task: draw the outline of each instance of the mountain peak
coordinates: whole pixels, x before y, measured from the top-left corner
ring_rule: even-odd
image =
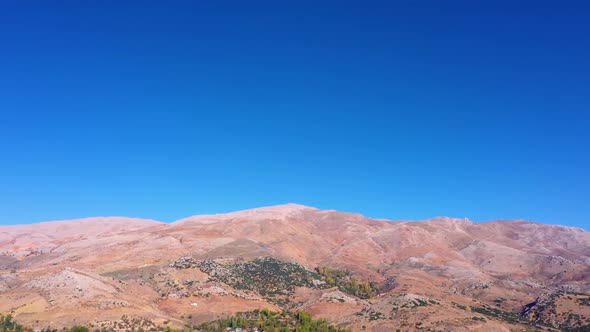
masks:
[[[295,203],[288,203],[284,204],[274,205],[245,210],[243,211],[254,210],[276,210],[289,211],[310,210],[319,210],[316,208],[312,207]]]
[[[244,217],[279,218],[283,218],[301,213],[301,212],[318,210],[318,209],[311,207],[306,206],[293,203],[288,203],[286,204],[276,205],[243,210],[230,213],[223,215],[229,216],[233,218],[238,217]]]
[[[319,209],[303,205],[292,203],[248,209],[234,212],[208,215],[196,215],[176,221],[175,224],[184,224],[188,222],[209,223],[220,221],[234,220],[239,219],[285,219],[289,217],[295,216],[307,211],[316,211]]]

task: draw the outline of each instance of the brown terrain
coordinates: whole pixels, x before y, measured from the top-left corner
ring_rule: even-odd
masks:
[[[289,204],[224,214],[189,217],[170,224],[141,219],[105,217],[0,227],[0,313],[11,313],[19,323],[38,328],[59,328],[82,324],[94,327],[112,326],[124,316],[145,319],[156,325],[179,327],[198,324],[235,313],[265,308],[273,310],[304,310],[350,331],[463,331],[590,330],[590,233],[581,229],[512,220],[475,223],[465,219],[439,218],[422,221],[395,221],[371,219],[357,214],[322,210],[294,204]],[[319,266],[346,272],[348,280],[371,285],[373,292],[368,296],[360,296],[340,285],[331,284],[316,272]]]

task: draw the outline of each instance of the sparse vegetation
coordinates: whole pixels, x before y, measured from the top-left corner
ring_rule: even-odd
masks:
[[[499,297],[495,299],[494,302],[497,305],[495,306],[499,306],[506,301],[506,299]]]
[[[0,332],[21,332],[34,331],[34,329],[18,324],[10,314],[5,316],[0,314]],[[66,332],[87,332],[90,330],[84,326],[75,326],[66,330],[65,328],[61,331]],[[39,330],[45,332],[55,332],[58,330],[47,327],[47,328]]]
[[[276,296],[288,296],[294,291],[295,287],[304,287],[315,288],[313,280],[319,280],[320,276],[307,270],[299,264],[283,262],[271,257],[264,257],[248,261],[239,261],[232,264],[225,265],[212,260],[206,260],[197,262],[196,266],[203,272],[209,275],[211,281],[219,281],[227,284],[236,289],[250,290],[270,299]]]
[[[576,301],[579,305],[584,306],[590,306],[590,295],[589,297],[579,298]]]
[[[82,326],[76,326],[71,328],[70,328],[69,332],[87,332],[90,330],[86,327]]]
[[[472,307],[470,311],[476,312],[483,315],[495,318],[515,324],[519,322],[519,317],[517,314],[510,312],[491,307],[485,305],[482,307]]]
[[[436,301],[432,300],[426,300],[419,298],[414,298],[407,302],[402,305],[401,308],[413,308],[438,304],[440,304]]]
[[[572,293],[561,291],[544,295],[536,299],[535,302],[529,304],[523,309],[522,316],[533,324],[549,327],[560,328],[569,331],[590,331],[590,318],[578,313],[570,311],[572,310],[565,311],[558,305],[559,299],[575,304],[581,309],[584,306],[590,304],[590,298],[586,294]]]
[[[373,311],[369,312],[369,321],[372,321],[381,319],[385,319],[383,313],[376,311]]]

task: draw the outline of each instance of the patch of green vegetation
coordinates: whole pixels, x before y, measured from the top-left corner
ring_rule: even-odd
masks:
[[[371,311],[369,314],[369,321],[372,321],[381,319],[385,319],[383,313],[376,311]]]
[[[348,332],[348,330],[339,328],[329,324],[325,319],[313,320],[311,314],[300,311],[296,313],[285,311],[279,313],[264,309],[237,314],[226,319],[222,319],[202,324],[198,326],[190,326],[188,323],[183,329],[177,329],[167,326],[156,326],[150,321],[149,327],[144,325],[144,320],[139,318],[130,318],[126,316],[122,316],[120,321],[114,322],[115,326],[98,326],[92,331],[99,332],[111,332],[116,330],[133,331],[190,332],[194,331],[211,332],[225,332],[227,327],[234,328],[248,328],[257,327],[265,331],[294,332]],[[11,315],[0,315],[0,332],[22,332],[33,331],[34,329],[16,323]],[[89,328],[85,326],[75,326],[71,328],[59,330],[59,332],[90,332]],[[58,332],[57,329],[46,328],[39,330],[43,332]]]
[[[236,289],[240,289],[253,291],[265,297],[286,296],[291,295],[296,287],[302,287],[315,288],[313,281],[320,279],[320,276],[307,270],[299,264],[283,262],[270,257],[264,257],[255,259],[250,261],[238,262],[228,265],[223,265],[213,260],[206,260],[198,262],[197,266],[202,272],[206,273],[210,276],[209,280],[222,282],[227,284]]]
[[[487,306],[484,305],[484,307],[472,307],[470,311],[479,313],[483,315],[495,318],[511,323],[515,324],[520,322],[519,316],[517,314],[510,312]]]
[[[467,307],[463,305],[457,304],[459,303],[451,302],[452,305],[457,308],[463,310],[467,310]]]
[[[7,316],[0,315],[0,331],[5,332],[10,331],[14,331],[19,332],[29,330],[31,330],[21,325],[16,323],[11,315],[7,315]]]
[[[432,300],[425,300],[418,298],[417,299],[413,299],[410,301],[402,305],[401,308],[414,308],[424,306],[428,306],[434,304],[440,304],[436,301]]]
[[[422,306],[427,306],[430,304],[426,301],[421,299],[416,299],[412,301],[415,305],[415,307]]]
[[[279,313],[265,309],[237,314],[226,319],[222,319],[202,324],[196,327],[196,331],[207,332],[224,332],[228,328],[248,328],[257,327],[265,331],[296,332],[347,332],[347,330],[338,328],[328,324],[325,319],[313,320],[311,314],[300,311],[296,313],[292,313],[285,311]]]
[[[376,283],[372,282],[359,282],[356,278],[352,277],[348,271],[333,269],[326,267],[318,267],[316,270],[325,282],[329,285],[338,287],[343,292],[365,299],[371,298],[378,293],[378,288]]]
[[[82,326],[76,326],[69,329],[69,332],[87,332],[90,330],[86,327]]]

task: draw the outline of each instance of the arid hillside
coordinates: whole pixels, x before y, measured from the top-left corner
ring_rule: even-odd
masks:
[[[105,217],[0,227],[0,313],[11,313],[18,322],[38,328],[83,325],[126,330],[130,319],[150,326],[197,327],[202,323],[257,309],[304,311],[350,331],[472,331],[577,330],[590,329],[590,233],[576,228],[509,220],[474,223],[464,219],[438,218],[421,221],[395,221],[372,219],[357,214],[322,210],[294,204],[287,204],[225,214],[188,217],[170,224],[149,220],[115,217]]]

